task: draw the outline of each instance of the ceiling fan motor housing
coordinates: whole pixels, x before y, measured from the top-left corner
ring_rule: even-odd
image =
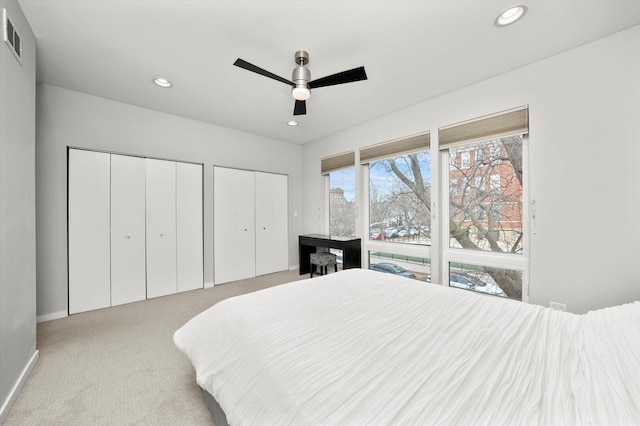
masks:
[[[297,86],[307,87],[307,83],[309,82],[311,78],[309,69],[300,65],[299,67],[294,68],[292,75],[292,79],[293,83]]]

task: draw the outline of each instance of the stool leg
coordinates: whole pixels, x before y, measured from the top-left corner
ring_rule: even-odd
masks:
[[[338,267],[336,262],[334,265],[335,272],[339,271],[338,270]]]
[[[310,273],[310,278],[313,278],[314,268],[315,270],[315,265],[313,264],[311,264]]]

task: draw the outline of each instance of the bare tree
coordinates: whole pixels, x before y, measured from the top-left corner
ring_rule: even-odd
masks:
[[[451,151],[453,159],[450,163],[450,216],[449,220],[450,238],[456,242],[459,247],[466,249],[516,253],[522,251],[522,140],[520,136],[512,136],[493,141],[465,146],[464,154],[468,157],[458,162],[457,151]],[[430,231],[431,203],[430,184],[423,174],[420,165],[419,154],[411,154],[383,161],[384,167],[389,173],[393,173],[405,188],[396,188],[394,196],[398,201],[405,195],[407,190],[412,193],[416,204],[409,208],[421,210]],[[499,268],[484,267],[484,271],[489,274],[509,298],[522,299],[522,279],[520,273]],[[474,152],[474,158],[471,158],[470,152]]]
[[[399,207],[401,211],[399,215],[403,220],[405,227],[409,228],[420,229],[426,239],[431,240],[431,191],[430,182],[427,176],[423,176],[421,167],[421,163],[428,161],[429,153],[417,153],[404,156],[383,160],[382,165],[388,173],[392,173],[399,179],[400,183],[394,189],[391,196],[395,205]]]
[[[342,197],[339,202],[333,198],[329,201],[331,202],[329,219],[330,231],[331,236],[349,236],[355,233],[356,205],[354,201],[350,201]],[[333,188],[332,192],[336,190],[341,190],[338,188]]]

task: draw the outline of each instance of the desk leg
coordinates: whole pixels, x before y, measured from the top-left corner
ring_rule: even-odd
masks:
[[[299,244],[299,264],[300,276],[311,272],[310,254],[316,252],[316,247],[302,244]]]

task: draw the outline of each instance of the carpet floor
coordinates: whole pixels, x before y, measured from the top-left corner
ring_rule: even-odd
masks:
[[[37,324],[37,343],[40,359],[19,395],[6,420],[6,425],[212,425],[211,417],[205,406],[200,389],[195,382],[195,373],[189,361],[173,344],[173,333],[191,318],[216,303],[226,298],[305,278],[296,270],[272,274],[217,286],[74,315],[60,319]]]

